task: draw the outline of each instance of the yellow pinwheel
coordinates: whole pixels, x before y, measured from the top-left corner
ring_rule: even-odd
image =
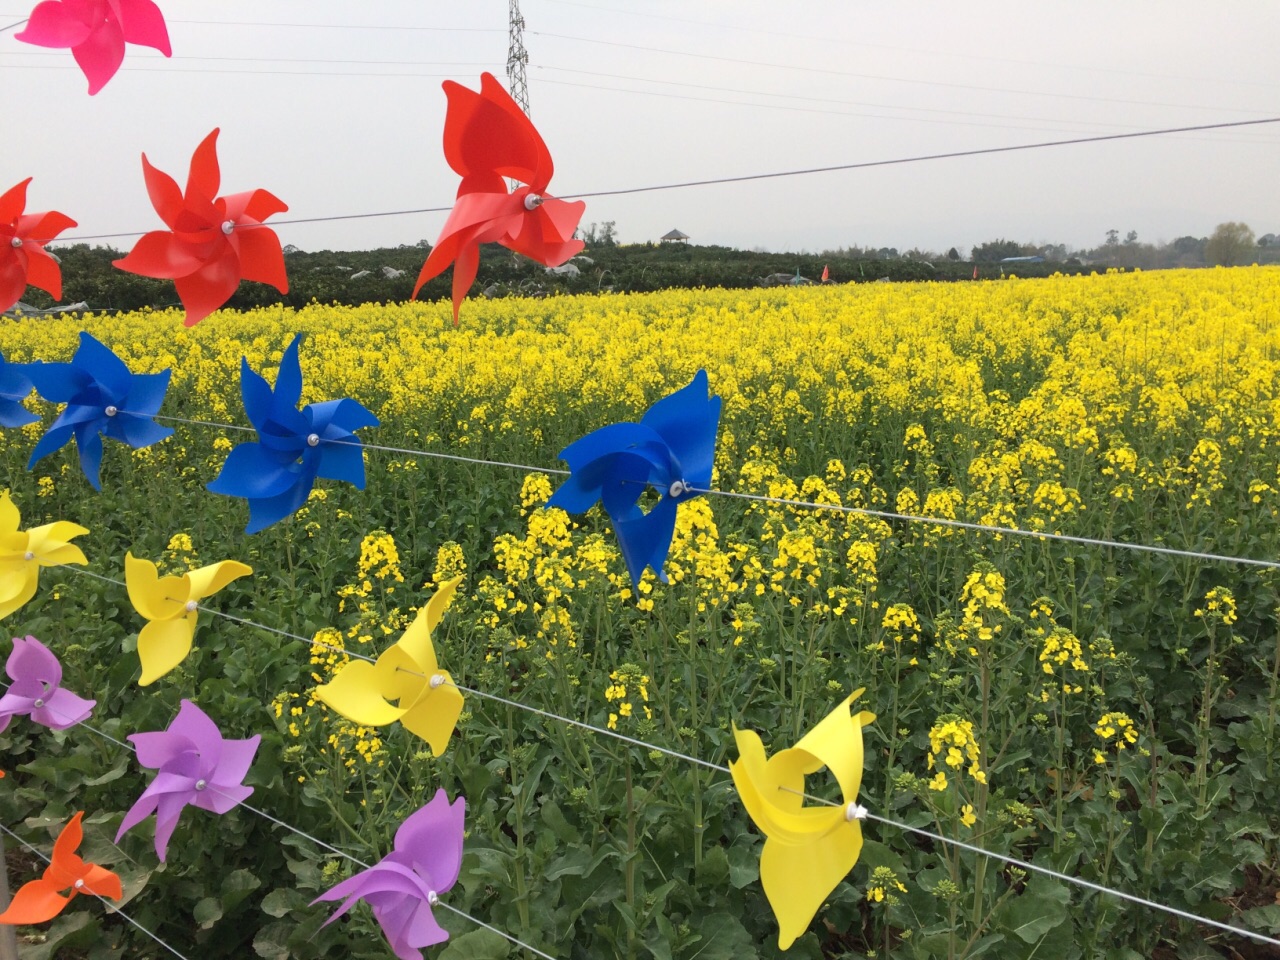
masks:
[[[856,802],[864,762],[862,727],[874,720],[874,715],[865,711],[851,715],[851,703],[865,691],[859,688],[794,745],[768,758],[760,738],[754,731],[733,729],[740,758],[729,766],[737,790],[751,818],[766,837],[759,865],[764,891],[779,922],[779,949],[787,949],[807,928],[820,906],[857,862],[863,842]],[[805,805],[805,777],[826,766],[840,787],[843,806]]]
[[[137,647],[142,665],[141,686],[149,685],[176,667],[190,652],[197,624],[199,602],[211,596],[237,578],[251,574],[253,569],[243,563],[228,560],[195,569],[181,576],[160,577],[156,565],[149,561],[126,554],[126,587],[135,610],[149,621],[139,633]]]
[[[316,688],[315,697],[343,716],[363,726],[383,726],[398,720],[403,726],[428,743],[434,755],[439,756],[444,752],[462,709],[463,697],[447,672],[440,669],[430,636],[452,600],[460,578],[456,578],[443,584],[398,641],[381,655],[376,662],[354,661],[341,668],[330,682]]]
[[[87,561],[81,549],[69,542],[72,538],[89,533],[86,528],[67,521],[60,521],[23,531],[19,529],[20,515],[6,490],[0,497],[0,620],[27,604],[37,591],[39,567],[73,563],[86,565]]]

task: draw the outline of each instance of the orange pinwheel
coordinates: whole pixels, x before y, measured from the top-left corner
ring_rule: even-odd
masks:
[[[57,211],[25,214],[26,190],[32,178],[28,178],[0,195],[0,312],[7,310],[19,300],[28,284],[39,287],[56,299],[62,299],[61,273],[57,262],[45,251],[43,246],[64,230],[77,225],[75,221]]]
[[[42,877],[27,883],[15,893],[9,906],[0,916],[0,923],[16,925],[38,924],[56,917],[79,892],[119,900],[123,895],[122,884],[119,876],[106,868],[86,862],[75,853],[83,839],[81,823],[83,812],[78,812],[66,825],[55,842],[52,858]]]
[[[185,324],[191,327],[227,302],[243,279],[270,284],[284,294],[289,290],[282,249],[275,232],[262,225],[269,216],[287,211],[287,206],[270,192],[260,189],[218,198],[220,172],[215,145],[219,131],[216,127],[197,147],[192,159],[185,194],[171,177],[150,165],[144,153],[142,160],[150,200],[170,230],[146,233],[127,256],[113,263],[120,269],[148,277],[174,280],[179,298],[187,312]]]
[[[454,208],[420,273],[412,295],[416,297],[422,286],[453,263],[452,300],[455,326],[458,321],[459,308],[478,271],[480,243],[495,242],[547,266],[559,266],[584,249],[584,242],[572,238],[585,208],[583,201],[568,202],[544,195],[555,167],[545,143],[531,122],[492,74],[483,73],[479,93],[449,80],[443,84],[448,101],[444,133],[444,152],[450,167],[462,177]],[[525,184],[508,193],[504,177]]]

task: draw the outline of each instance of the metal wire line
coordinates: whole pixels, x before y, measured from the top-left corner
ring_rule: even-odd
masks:
[[[925,154],[883,160],[867,161],[764,173],[666,183],[639,187],[583,192],[559,195],[563,199],[579,199],[637,194],[684,188],[737,183],[865,169],[956,158],[990,155],[1073,145],[1144,138],[1185,133],[1238,128],[1280,123],[1279,116],[1258,119],[1224,122],[1100,135],[1004,146]],[[435,208],[418,208],[381,212],[274,220],[260,225],[270,229],[279,225],[309,223],[447,212],[453,210],[452,205]],[[140,236],[148,230],[117,233],[60,237],[50,243],[70,243],[91,240]]]

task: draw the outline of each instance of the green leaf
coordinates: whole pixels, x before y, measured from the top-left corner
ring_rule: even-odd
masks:
[[[505,960],[511,950],[511,944],[504,937],[487,930],[479,929],[455,938],[451,938],[446,948],[437,955],[437,960]]]
[[[1070,897],[1069,890],[1062,884],[1049,880],[1042,880],[1037,877],[1028,884],[1027,888],[1022,894],[1007,901],[997,914],[997,925],[1029,945],[1042,940],[1051,930],[1069,921],[1066,906]]]
[[[738,842],[728,849],[729,883],[736,889],[741,889],[755,882],[759,877],[759,859],[762,845],[755,843]]]
[[[269,915],[276,918],[282,918],[293,910],[306,906],[309,900],[297,890],[292,888],[280,888],[270,892],[263,899],[261,905],[262,910]]]
[[[99,935],[100,919],[86,910],[75,910],[63,914],[54,920],[43,943],[36,945],[23,945],[21,955],[24,960],[56,960],[91,945]]]
[[[229,912],[239,905],[248,895],[261,886],[261,881],[252,873],[244,868],[232,872],[225,877],[222,884],[222,895],[221,900],[224,913]]]
[[[211,897],[205,897],[198,902],[193,911],[193,917],[202,929],[210,929],[223,915],[222,905],[218,899]]]
[[[692,953],[689,960],[751,960],[757,956],[753,939],[746,929],[734,916],[724,911],[704,916],[695,928],[702,938],[700,948]]]
[[[730,866],[728,857],[724,848],[718,845],[710,848],[705,854],[702,862],[695,873],[699,883],[710,887],[722,886],[728,881],[730,873]]]
[[[1272,935],[1280,935],[1280,904],[1271,904],[1244,911],[1240,917],[1246,927],[1264,931]]]

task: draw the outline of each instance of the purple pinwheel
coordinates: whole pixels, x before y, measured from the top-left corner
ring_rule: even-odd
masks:
[[[13,649],[4,668],[13,682],[0,700],[0,731],[5,730],[14,716],[25,715],[35,722],[56,730],[64,730],[87,719],[96,703],[61,688],[62,668],[56,656],[35,637],[13,638]]]
[[[246,533],[255,533],[294,513],[305,503],[317,478],[346,481],[363,491],[365,484],[363,449],[354,431],[363,427],[376,426],[380,423],[364,406],[351,398],[310,404],[298,410],[303,385],[297,348],[302,337],[298,334],[283,353],[274,389],[242,359],[242,392],[246,413],[258,432],[259,441],[240,444],[230,452],[217,478],[207,488],[214,493],[248,499],[250,512]]]
[[[678,504],[710,486],[721,403],[719,396],[709,396],[707,372],[700,369],[689,385],[654,403],[638,423],[620,423],[600,428],[565,448],[559,456],[569,464],[571,475],[555,492],[546,505],[581,514],[600,500],[611,520],[634,585],[638,584],[646,566],[652,567],[662,582],[668,582],[663,568],[673,535]],[[637,503],[649,484],[657,488],[661,498],[646,514]]]
[[[253,794],[253,788],[243,786],[242,782],[253,760],[261,738],[257,735],[244,740],[224,740],[216,724],[196,705],[184,699],[179,712],[166,731],[133,734],[128,739],[134,743],[139,762],[145,767],[158,769],[157,775],[124,817],[116,837],[117,842],[130,829],[152,813],[156,814],[155,849],[161,862],[165,862],[167,845],[183,809],[190,804],[220,815],[226,813]]]
[[[35,422],[40,419],[23,406],[23,402],[32,391],[33,385],[26,373],[27,365],[8,362],[0,352],[0,427],[20,427]]]
[[[395,954],[401,960],[422,960],[421,948],[447,941],[449,933],[436,922],[431,910],[439,895],[448,891],[458,879],[461,863],[464,831],[465,801],[460,797],[451,804],[443,789],[439,789],[430,802],[406,819],[396,832],[393,851],[377,863],[333,887],[312,902],[346,900],[326,924],[331,923],[352,908],[356,900],[363,899],[369,903]]]
[[[100,468],[103,449],[102,435],[121,440],[135,449],[146,447],[171,436],[173,429],[157,425],[153,419],[163,402],[171,374],[169,369],[153,374],[135,374],[108,348],[86,332],[81,331],[78,349],[69,363],[34,363],[27,365],[25,371],[42,397],[51,402],[67,404],[65,408],[33,450],[27,469],[75,437],[83,471],[93,487],[100,491]]]

